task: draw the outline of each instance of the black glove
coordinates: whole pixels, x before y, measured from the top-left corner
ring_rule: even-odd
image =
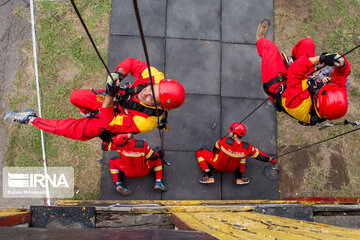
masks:
[[[110,131],[103,128],[102,127],[102,131],[100,135],[99,136],[100,140],[101,138],[103,142],[105,142],[110,143],[112,139],[114,136],[114,134],[110,132]]]
[[[115,97],[115,94],[120,90],[120,86],[117,86],[116,84],[119,79],[120,83],[124,78],[123,74],[118,72],[113,72],[115,73],[111,73],[112,78],[109,76],[108,75],[106,86],[106,94],[112,97]]]
[[[334,53],[329,53],[325,52],[320,55],[320,63],[323,63],[329,66],[335,66],[335,62],[339,63],[341,65],[338,67],[343,67],[345,65],[344,58],[339,55],[340,54]]]

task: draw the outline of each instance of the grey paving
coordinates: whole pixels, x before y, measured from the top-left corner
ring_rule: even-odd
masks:
[[[219,199],[278,199],[278,183],[267,180],[263,174],[263,168],[268,164],[249,158],[247,162],[245,173],[252,182],[246,186],[235,186],[235,173],[221,173],[214,171],[216,184],[202,185],[197,181],[202,174],[196,159],[195,151],[204,144],[208,144],[211,137],[211,126],[216,122],[215,141],[226,134],[230,125],[235,121],[241,120],[268,98],[262,91],[261,70],[261,61],[253,41],[258,23],[266,17],[273,22],[273,1],[261,0],[248,1],[242,0],[155,0],[151,1],[139,0],[139,5],[150,58],[152,65],[164,73],[166,78],[179,80],[186,88],[186,100],[180,108],[170,111],[169,120],[170,131],[164,131],[165,158],[172,166],[164,166],[164,180],[169,188],[168,192],[160,194],[153,191],[154,177],[152,173],[144,179],[126,179],[126,183],[135,191],[133,195],[125,199],[175,199],[180,200]],[[123,60],[129,56],[145,60],[131,1],[113,0],[109,46],[109,66],[113,69]],[[248,132],[244,139],[268,154],[276,155],[276,117],[274,108],[268,101],[244,122]],[[101,199],[124,199],[112,188],[113,184],[108,168],[103,164]],[[151,132],[138,134],[136,138],[146,140],[152,148],[161,144],[157,130]],[[273,39],[273,23],[268,32],[268,39]]]
[[[261,62],[255,45],[233,44],[222,44],[222,70],[221,93],[222,96],[231,97],[258,98],[267,98],[262,88],[261,71]]]
[[[220,95],[220,64],[221,60],[220,57],[221,47],[219,42],[209,41],[190,40],[178,39],[168,39],[166,43],[166,67],[165,69],[167,78],[172,78],[180,81],[184,86],[187,94],[195,94]]]
[[[242,199],[247,200],[254,199],[268,199],[273,200],[278,199],[278,186],[277,181],[271,181],[265,178],[263,174],[263,168],[269,164],[259,161],[255,160],[251,158],[247,158],[247,160],[244,175],[248,177],[251,182],[247,185],[235,185],[235,173],[222,173],[222,200],[235,200]]]
[[[144,34],[148,36],[152,36],[165,37],[166,0],[158,0],[154,1],[144,0],[139,0],[138,3]],[[139,31],[135,15],[133,8],[133,1],[125,0],[113,0],[112,3],[111,19],[110,28],[110,34],[121,35],[133,35],[140,36]]]
[[[243,122],[247,129],[247,134],[244,136],[243,140],[248,142],[258,148],[264,153],[276,155],[276,135],[277,133],[276,116],[274,109],[269,99],[268,101],[252,114]],[[260,99],[232,98],[222,98],[222,137],[227,133],[230,126],[233,122],[242,120],[250,113],[266,100]]]
[[[127,58],[132,57],[146,62],[144,53],[140,37],[134,36],[119,36],[110,36],[109,41],[108,66],[110,71],[114,71],[117,65]],[[165,40],[160,38],[146,37],[146,42],[149,56],[151,56],[150,61],[151,65],[155,67],[160,71],[164,72],[165,54]],[[126,78],[126,81],[133,80],[135,79],[130,77],[131,78]]]
[[[220,190],[221,188],[220,173],[214,173],[216,182],[213,184],[204,185],[199,183],[198,180],[202,175],[201,171],[198,165],[196,157],[195,152],[173,151],[167,151],[166,156],[167,160],[172,163],[170,167],[165,167],[165,173],[164,175],[166,184],[169,188],[168,192],[162,193],[162,199],[167,200],[212,200],[210,199],[221,200],[221,194]]]
[[[254,38],[257,28],[259,22],[264,19],[269,19],[272,23],[268,32],[267,37],[269,40],[273,40],[273,1],[265,0],[222,0],[222,41],[226,42],[241,43],[254,44]]]
[[[167,21],[167,28],[166,33],[167,37],[178,38],[202,39],[211,40],[220,40],[220,1],[216,0],[172,0],[168,0]]]
[[[186,95],[185,101],[182,107],[179,109],[170,113],[169,121],[171,130],[166,133],[165,138],[165,149],[169,150],[186,151],[194,151],[204,144],[208,143],[211,137],[211,126],[216,122],[218,126],[215,131],[215,138],[220,138],[220,129],[219,124],[221,120],[220,115],[221,100],[219,96],[199,95]]]

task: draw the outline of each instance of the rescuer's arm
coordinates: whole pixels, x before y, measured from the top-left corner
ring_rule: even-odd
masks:
[[[249,143],[250,151],[248,155],[248,156],[260,161],[266,162],[270,162],[270,163],[274,164],[276,163],[276,159],[273,159],[269,156],[250,144]]]

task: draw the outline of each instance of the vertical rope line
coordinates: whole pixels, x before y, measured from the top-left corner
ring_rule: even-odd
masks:
[[[37,96],[39,117],[42,117],[40,89],[38,73],[37,57],[36,38],[35,26],[34,11],[34,4],[33,0],[30,0],[31,21],[32,27],[32,40],[33,44],[34,62],[35,74],[36,84]],[[48,206],[52,205],[51,204],[51,200],[50,196],[49,185],[47,175],[47,167],[46,156],[44,138],[43,130],[40,130],[41,136],[42,151],[43,159],[43,163],[45,179],[46,195],[46,201]]]
[[[151,87],[155,108],[157,119],[158,125],[159,127],[160,122],[159,118],[158,107],[156,100],[155,95],[151,72],[151,67],[147,49],[145,37],[143,31],[142,22],[141,24],[141,19],[138,7],[137,0],[133,0],[133,4],[136,17],[140,35],[142,42],[143,47],[147,65],[148,69]],[[159,137],[160,135],[161,145],[161,149],[163,152],[164,148],[163,136],[160,129],[158,129]]]
[[[75,0],[70,0],[71,3],[82,25],[90,41],[91,42],[94,49],[96,53],[101,61],[112,81],[114,81],[113,77],[112,77],[111,73],[108,68],[101,55],[98,50],[94,41],[83,19],[74,1]]]

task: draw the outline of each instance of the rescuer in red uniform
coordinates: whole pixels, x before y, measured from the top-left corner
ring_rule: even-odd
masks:
[[[110,171],[116,186],[116,190],[124,196],[132,194],[132,191],[126,185],[123,180],[124,176],[131,178],[141,178],[147,176],[152,169],[154,169],[156,181],[153,189],[160,192],[168,191],[162,180],[163,176],[161,154],[154,152],[144,140],[136,140],[131,133],[127,134],[120,134],[112,138],[111,143],[104,143],[104,150],[116,150],[121,155],[118,158],[110,159]]]
[[[70,97],[70,102],[81,110],[79,111],[89,116],[79,119],[72,119],[72,118],[60,120],[44,119],[36,116],[34,110],[27,110],[24,112],[13,111],[6,114],[4,118],[5,122],[18,122],[24,124],[31,124],[42,130],[58,135],[77,140],[85,141],[101,135],[107,135],[110,131],[112,134],[127,133],[138,133],[151,131],[157,124],[157,117],[151,89],[149,75],[146,63],[133,58],[128,58],[116,67],[116,72],[112,74],[115,84],[109,76],[108,78],[106,90],[74,90]],[[151,66],[151,74],[153,78],[155,98],[158,104],[158,113],[161,117],[164,112],[168,110],[178,108],[184,102],[185,96],[185,91],[182,85],[178,81],[164,79],[164,75]],[[120,81],[130,73],[137,78],[135,82],[125,89],[120,89]],[[113,101],[115,96],[118,101]]]
[[[248,156],[258,160],[275,164],[276,160],[263,153],[249,143],[241,141],[241,139],[246,133],[246,129],[245,125],[239,122],[234,122],[229,129],[229,136],[225,137],[218,141],[216,143],[213,151],[203,148],[195,153],[201,170],[206,174],[198,180],[201,183],[206,184],[215,182],[214,177],[209,167],[209,163],[216,171],[231,172],[237,171],[236,184],[240,185],[249,183],[248,178],[243,175],[245,168],[246,156]]]
[[[324,53],[319,56],[315,56],[315,46],[311,38],[306,38],[297,43],[292,51],[293,63],[287,68],[277,47],[274,43],[266,39],[266,33],[270,25],[270,21],[265,19],[259,24],[255,39],[259,56],[262,58],[262,78],[264,90],[266,92],[278,111],[283,111],[299,121],[299,123],[306,125],[311,125],[328,120],[337,119],[342,117],[346,114],[348,106],[347,94],[346,90],[347,78],[350,72],[351,68],[347,59],[337,54],[332,54]],[[331,83],[327,84],[320,89],[313,83],[316,81],[308,81],[307,75],[313,71],[316,65],[321,63],[335,68],[331,75]]]

